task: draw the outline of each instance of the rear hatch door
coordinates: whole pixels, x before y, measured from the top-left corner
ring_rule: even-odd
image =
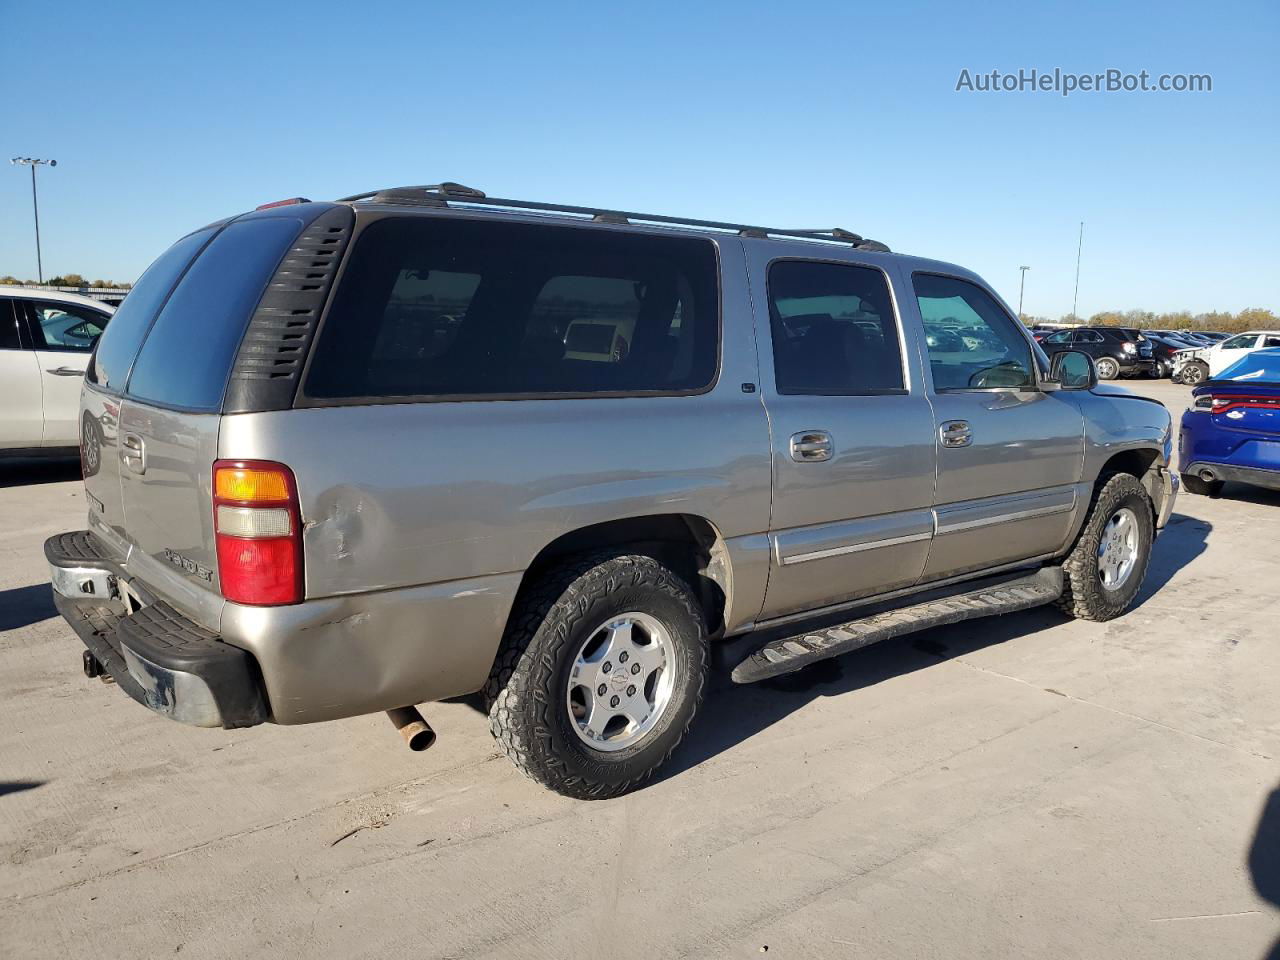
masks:
[[[212,515],[212,471],[217,455],[221,410],[230,372],[252,314],[267,285],[304,225],[303,218],[282,214],[247,217],[221,228],[189,267],[158,314],[134,362],[120,414],[119,432],[120,482],[125,535],[132,545],[129,568],[164,595],[211,628],[219,589]]]

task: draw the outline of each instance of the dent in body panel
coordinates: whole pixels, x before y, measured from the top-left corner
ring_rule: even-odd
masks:
[[[255,607],[226,603],[218,630],[224,640],[252,652],[262,673],[273,720],[281,724],[305,723],[339,718],[471,693],[481,688],[487,678],[521,577],[513,573],[424,586],[308,601],[297,606]]]

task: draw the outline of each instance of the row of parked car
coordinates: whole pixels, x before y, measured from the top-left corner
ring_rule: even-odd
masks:
[[[1236,339],[1243,348],[1245,337],[1261,338],[1261,333],[1232,335],[1204,330],[1141,330],[1126,326],[1075,326],[1065,329],[1038,326],[1031,331],[1048,355],[1072,349],[1092,356],[1101,380],[1113,380],[1120,376],[1152,376],[1156,378],[1170,378],[1194,386],[1212,375],[1212,362],[1221,360],[1220,370],[1240,355],[1228,358],[1215,355],[1229,342],[1236,348]]]

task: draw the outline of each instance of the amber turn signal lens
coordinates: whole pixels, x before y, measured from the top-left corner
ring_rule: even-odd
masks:
[[[288,480],[283,472],[275,470],[240,467],[219,467],[215,474],[215,497],[220,500],[247,502],[280,502],[289,500],[290,494]]]

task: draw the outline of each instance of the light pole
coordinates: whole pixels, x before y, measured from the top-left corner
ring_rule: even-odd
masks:
[[[38,165],[56,166],[56,160],[25,157],[11,158],[11,165],[28,165],[31,170],[33,205],[37,254],[38,274],[38,281],[43,285],[42,261],[40,241],[36,179],[36,169]]]
[[[1019,268],[1021,273],[1020,278],[1020,289],[1018,311],[1018,316],[1019,322],[1022,322],[1023,312],[1023,296],[1025,284],[1025,272],[1031,268],[1028,266],[1020,266]]]
[[[1079,228],[1077,263],[1075,281],[1075,287],[1073,295],[1073,303],[1072,314],[1073,322],[1078,322],[1078,318],[1076,315],[1078,299],[1078,293],[1080,270],[1084,222],[1081,220]]]

